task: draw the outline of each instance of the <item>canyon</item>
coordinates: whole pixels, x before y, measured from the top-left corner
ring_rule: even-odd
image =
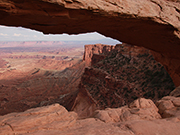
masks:
[[[70,59],[75,54],[79,54],[80,61],[76,61],[71,65],[64,65],[57,62],[58,69],[55,70],[49,69],[52,65],[48,63],[46,68],[34,68],[32,63],[38,61],[40,66],[39,60],[50,61],[63,61],[50,57],[46,58],[40,57],[33,57],[36,52],[16,52],[5,55],[3,53],[4,59],[9,62],[4,66],[11,66],[5,68],[0,77],[6,79],[1,79],[1,99],[0,134],[76,134],[137,134],[141,133],[146,134],[162,133],[168,134],[174,132],[176,135],[179,131],[179,115],[179,88],[174,90],[175,86],[172,80],[162,65],[154,59],[151,51],[142,47],[133,46],[123,43],[115,46],[99,44],[93,45],[85,45],[84,55],[82,57],[82,49],[68,48],[68,52],[71,54]],[[57,48],[56,51],[49,50],[46,52],[38,52],[38,55],[45,54],[49,56],[57,52]],[[171,128],[167,129],[166,133],[163,131],[164,127],[169,124],[173,124]],[[23,63],[16,63],[22,60],[26,61],[21,69],[17,67]],[[33,59],[30,64],[33,66],[25,65],[29,62],[28,59]],[[30,54],[25,57],[21,57],[23,53]],[[62,51],[58,51],[61,56],[66,49]],[[143,123],[145,129],[140,128]],[[66,58],[62,60],[69,62]],[[35,66],[39,66],[36,62]],[[62,69],[59,67],[67,67]],[[7,68],[15,68],[10,70]],[[157,123],[160,126],[156,127]],[[157,131],[153,129],[158,129]]]
[[[77,94],[77,90],[81,75],[85,66],[85,62],[82,62],[83,52],[83,47],[81,46],[77,47],[57,45],[53,47],[45,47],[43,42],[39,43],[39,47],[36,43],[35,45],[30,42],[24,42],[22,47],[22,42],[16,44],[12,47],[8,47],[8,43],[6,47],[1,46],[0,51],[1,64],[0,73],[0,116],[12,112],[18,112],[24,111],[30,108],[35,107],[47,105],[54,103],[59,103],[66,107],[70,109]]]
[[[47,57],[47,64],[43,67],[35,68],[28,73],[28,78],[20,74],[19,79],[14,79],[11,73],[15,73],[20,68],[6,59],[19,59],[21,64],[28,62],[28,60],[20,61],[25,58],[39,60],[39,56],[34,55],[30,56],[24,55],[12,55],[1,60],[2,74],[6,72],[8,73],[7,77],[13,81],[3,80],[7,85],[1,84],[1,89],[16,84],[18,80],[21,84],[11,88],[12,93],[4,91],[6,95],[2,94],[1,101],[2,110],[7,108],[4,106],[12,99],[12,103],[20,103],[18,108],[9,112],[6,110],[0,118],[0,134],[44,134],[78,134],[83,135],[98,134],[110,134],[114,135],[125,134],[148,134],[146,135],[161,134],[168,135],[170,134],[179,135],[180,115],[179,109],[180,105],[180,87],[180,58],[179,54],[180,46],[180,0],[127,0],[123,1],[119,0],[40,0],[33,0],[29,1],[23,0],[0,0],[0,24],[8,26],[20,26],[43,32],[45,34],[60,34],[64,33],[71,34],[76,34],[90,32],[97,32],[120,41],[127,44],[114,46],[100,45],[85,47],[90,52],[83,55],[83,60],[69,58],[75,63],[70,64],[71,62],[62,58],[65,63],[57,63],[65,66],[61,68],[50,62],[55,57]],[[65,85],[68,79],[76,81],[68,81],[68,88],[71,92],[65,93],[61,92],[57,93],[52,91],[57,88],[63,90],[64,86],[59,85],[61,80]],[[19,95],[20,100],[12,95],[17,93],[20,89],[25,90],[25,94],[29,94],[30,100],[23,100],[27,97]],[[49,92],[34,91],[43,88],[37,84],[48,84]],[[37,63],[46,63],[46,57],[42,57]],[[57,73],[51,72],[54,67],[58,69]],[[139,50],[137,46],[150,49],[151,51],[141,48]],[[36,87],[30,87],[33,82],[34,85],[37,80]],[[33,100],[37,101],[35,105],[31,106]],[[56,85],[51,86],[54,82],[58,82],[58,86]],[[23,70],[29,69],[29,64]],[[58,76],[64,76],[68,75],[62,79]],[[124,49],[129,52],[125,54]],[[13,112],[23,108],[18,112]],[[51,70],[47,69],[45,67],[51,68]],[[27,107],[23,109],[24,104]],[[61,58],[57,57],[56,61]],[[61,96],[56,97],[59,93]],[[22,83],[23,79],[26,83]],[[58,77],[57,81],[54,80]],[[33,96],[38,98],[32,98]]]

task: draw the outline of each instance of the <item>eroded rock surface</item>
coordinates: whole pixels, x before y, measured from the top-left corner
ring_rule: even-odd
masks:
[[[76,122],[77,114],[72,112],[70,113],[63,107],[58,104],[54,104],[54,105],[44,107],[34,108],[21,113],[11,113],[7,115],[3,116],[0,116],[0,134],[4,134],[21,133],[28,133],[33,131],[42,130],[46,130],[50,129],[51,130],[62,129],[70,126],[73,125],[74,122]]]
[[[158,109],[155,105],[152,100],[141,98],[136,100],[127,106],[126,106],[119,108],[114,109],[108,108],[104,110],[99,110],[95,111],[94,117],[99,119],[107,123],[110,122],[122,122],[135,120],[139,119],[148,120],[160,119],[161,117],[159,113],[158,114]]]
[[[179,97],[168,96],[164,97],[156,103],[156,104],[159,109],[159,113],[163,116],[161,117],[166,118],[180,116],[180,97]]]
[[[121,108],[101,110],[97,111],[93,117],[84,119],[78,119],[76,112],[69,112],[63,107],[58,104],[55,104],[48,106],[30,109],[24,112],[18,113],[11,113],[0,117],[0,134],[4,135],[5,134],[11,134],[32,135],[51,135],[49,134],[58,135],[93,135],[130,135],[145,134],[150,135],[155,134],[159,134],[170,135],[168,134],[178,135],[180,131],[179,127],[180,125],[180,120],[178,119],[179,115],[178,116],[165,119],[161,119],[161,117],[158,113],[158,109],[152,101],[148,99],[141,98],[136,100],[127,106],[121,107]]]

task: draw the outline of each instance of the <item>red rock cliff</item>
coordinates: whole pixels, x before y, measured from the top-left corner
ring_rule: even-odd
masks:
[[[85,45],[85,49],[83,59],[87,64],[87,65],[91,65],[92,58],[94,54],[99,54],[97,55],[102,54],[106,54],[114,49],[114,46],[101,44],[97,44],[93,45]]]
[[[155,60],[150,51],[142,47],[133,46],[125,44],[119,44],[114,47],[114,49],[106,54],[95,54],[96,57],[95,62],[92,60],[93,65],[89,67],[85,68],[84,74],[82,75],[81,82],[79,88],[79,93],[75,101],[75,103],[72,109],[78,113],[80,117],[86,117],[92,115],[96,109],[104,109],[108,107],[113,108],[119,107],[123,105],[127,104],[140,97],[150,98],[154,101],[156,101],[164,96],[168,95],[175,87],[172,80],[167,72],[161,64]],[[106,56],[102,61],[102,55]],[[86,49],[88,51],[88,45]],[[90,48],[94,48],[91,45]]]

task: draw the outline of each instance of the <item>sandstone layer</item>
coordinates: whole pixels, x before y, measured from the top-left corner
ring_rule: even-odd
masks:
[[[136,100],[127,106],[124,106],[120,108],[109,108],[105,110],[97,110],[91,118],[82,119],[78,119],[76,112],[69,112],[63,107],[58,104],[55,104],[48,106],[30,109],[24,112],[18,113],[11,113],[7,115],[0,116],[0,134],[10,134],[33,135],[51,135],[49,134],[58,135],[103,135],[138,135],[136,134],[151,135],[157,134],[170,135],[168,134],[178,135],[180,132],[179,125],[180,127],[180,115],[178,112],[175,116],[170,116],[167,118],[162,119],[160,114],[158,112],[159,108],[161,112],[161,107],[157,108],[155,104],[149,99],[140,98]],[[165,100],[169,101],[168,99],[173,99],[179,101],[180,98],[171,97]],[[178,105],[174,101],[174,105]]]
[[[86,0],[88,1],[80,0],[40,0],[38,1],[34,0],[28,1],[20,0],[22,1],[12,0],[1,0],[0,5],[0,24],[10,26],[21,26],[41,31],[47,34],[51,33],[54,34],[59,34],[63,33],[74,34],[90,32],[96,31],[106,36],[114,38],[120,41],[134,45],[143,46],[147,48],[151,49],[159,53],[163,56],[162,63],[168,66],[168,71],[172,77],[174,81],[176,86],[180,85],[180,74],[179,70],[180,64],[180,58],[179,54],[180,46],[180,4],[179,0],[128,0],[124,1],[118,0]]]

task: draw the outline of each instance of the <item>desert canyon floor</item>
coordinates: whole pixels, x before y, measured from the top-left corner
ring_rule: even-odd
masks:
[[[48,47],[42,47],[42,43],[37,47],[24,47],[20,46],[7,48],[7,47],[0,48],[1,53],[0,82],[0,102],[1,100],[0,109],[1,116],[10,112],[14,112],[23,111],[29,108],[45,105],[51,104],[51,102],[55,102],[54,100],[58,100],[57,102],[62,104],[67,107],[67,102],[71,102],[70,99],[67,101],[65,100],[63,95],[68,95],[69,91],[75,95],[76,95],[77,88],[79,80],[84,68],[84,63],[82,62],[83,52],[83,47],[64,47],[60,46]],[[27,45],[30,42],[25,42],[27,43],[22,43]],[[53,44],[49,42],[45,44]],[[72,103],[68,103],[69,107]]]

